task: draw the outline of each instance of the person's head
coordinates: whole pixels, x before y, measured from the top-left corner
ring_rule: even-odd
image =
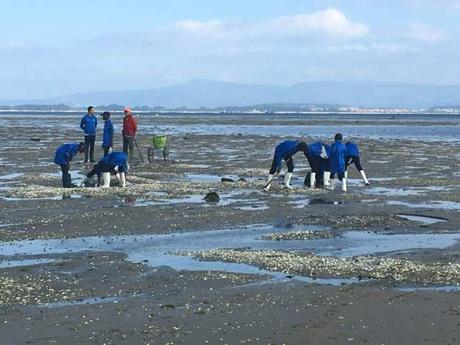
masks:
[[[129,107],[125,107],[124,110],[124,115],[126,116],[131,114],[131,109]]]
[[[334,138],[335,141],[342,141],[343,139],[343,135],[341,133],[337,133]]]
[[[299,142],[297,145],[297,150],[299,151],[306,152],[308,151],[308,147],[306,143],[304,142]]]
[[[95,112],[95,110],[93,106],[89,106],[87,110],[88,115],[93,115]]]
[[[107,112],[103,112],[103,113],[99,115],[102,116],[103,120],[108,120],[110,117],[111,113],[106,111]]]
[[[80,142],[78,148],[78,152],[81,153],[85,152],[85,144],[84,142]]]

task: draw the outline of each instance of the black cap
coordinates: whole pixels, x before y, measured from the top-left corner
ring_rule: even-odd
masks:
[[[101,114],[99,115],[101,116],[105,119],[110,117],[111,113],[106,111]]]
[[[343,139],[343,135],[341,133],[337,133],[334,138],[336,141],[341,141]]]

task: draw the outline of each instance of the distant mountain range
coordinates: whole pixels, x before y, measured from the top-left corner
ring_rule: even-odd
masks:
[[[246,106],[256,104],[271,104],[275,103],[290,104],[330,104],[361,107],[422,108],[460,104],[460,86],[446,86],[424,85],[380,82],[339,82],[317,81],[300,83],[291,86],[251,85],[236,83],[199,80],[195,80],[181,85],[152,89],[117,91],[101,91],[81,93],[61,96],[47,99],[23,100],[0,100],[0,105],[45,104],[65,104],[71,106],[122,104],[134,106],[141,106],[173,108],[186,107],[184,108]]]

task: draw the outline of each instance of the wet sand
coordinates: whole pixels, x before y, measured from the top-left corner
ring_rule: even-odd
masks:
[[[192,258],[201,250],[234,249],[253,255],[256,249],[280,251],[287,254],[338,257],[351,253],[351,258],[365,244],[368,257],[399,260],[454,269],[460,264],[459,226],[460,222],[459,143],[455,138],[419,140],[412,136],[394,140],[390,125],[405,126],[417,134],[417,128],[423,127],[422,135],[443,126],[455,134],[460,119],[429,120],[425,118],[385,119],[377,122],[373,117],[360,119],[288,118],[237,117],[141,117],[139,141],[144,157],[152,132],[167,131],[171,161],[164,162],[159,159],[152,164],[133,161],[126,190],[116,187],[106,190],[92,188],[60,189],[59,167],[52,163],[54,148],[63,143],[81,139],[80,131],[72,129],[76,116],[36,117],[20,121],[2,116],[0,131],[8,144],[0,148],[0,198],[1,344],[46,344],[50,343],[93,344],[247,344],[457,344],[460,340],[460,294],[456,280],[414,279],[412,274],[390,275],[380,279],[364,277],[338,269],[313,275],[280,267],[260,271],[257,262],[242,261],[242,267],[221,262],[205,264]],[[372,126],[374,131],[352,139],[360,145],[363,164],[372,186],[366,187],[360,182],[358,172],[351,166],[349,192],[305,189],[302,182],[309,167],[302,156],[295,157],[295,191],[287,192],[277,180],[269,194],[262,191],[275,144],[287,137],[275,127],[281,124],[306,127],[305,134],[317,126],[333,135],[342,127]],[[83,164],[80,155],[71,168],[75,181],[92,166]],[[219,192],[220,203],[206,203],[202,198],[210,191]],[[243,182],[221,183],[221,177],[244,178]],[[237,120],[242,124],[241,133],[233,133],[233,126]],[[192,251],[186,259],[177,254],[184,249]],[[252,134],[256,126],[263,126],[263,135]],[[312,142],[317,136],[305,135],[304,140]],[[310,238],[307,232],[327,235]],[[261,239],[261,235],[278,234],[273,238]],[[78,242],[75,248],[70,245],[73,238]],[[112,236],[125,236],[122,242]],[[380,130],[382,139],[373,135]],[[259,227],[268,227],[259,234]]]

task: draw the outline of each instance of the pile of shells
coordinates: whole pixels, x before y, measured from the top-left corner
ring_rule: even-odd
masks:
[[[309,216],[302,219],[299,223],[303,225],[327,225],[335,228],[346,229],[365,229],[377,227],[385,227],[389,226],[396,227],[394,226],[401,227],[406,226],[411,224],[411,222],[400,218],[395,215],[378,215],[358,216],[344,215],[339,217],[330,216],[326,217],[322,216]]]
[[[403,259],[383,257],[361,256],[347,258],[325,257],[295,252],[218,249],[219,250],[203,251],[185,254],[207,261],[221,261],[235,263],[251,264],[267,270],[297,275],[328,278],[333,277],[356,277],[364,279],[373,279],[412,282],[427,284],[439,284],[460,285],[460,264],[448,263],[435,263],[429,264]]]
[[[66,301],[75,300],[80,294],[78,287],[78,280],[68,280],[49,273],[41,275],[39,278],[25,275],[20,278],[4,276],[0,278],[0,306],[5,305],[22,304],[20,305],[50,303],[58,301]]]
[[[263,240],[277,241],[284,240],[304,240],[325,239],[329,239],[337,237],[337,235],[331,232],[327,231],[299,231],[295,232],[277,233],[261,236],[262,241]]]

